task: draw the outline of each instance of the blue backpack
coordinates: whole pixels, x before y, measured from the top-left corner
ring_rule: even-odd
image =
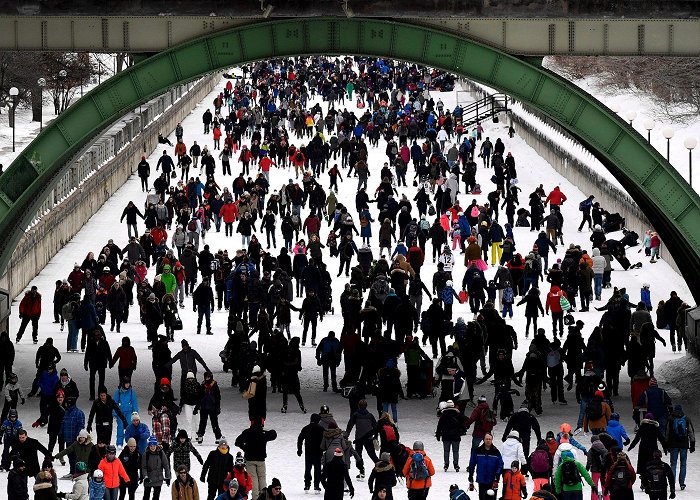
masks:
[[[686,438],[688,429],[687,428],[687,421],[685,416],[683,416],[675,419],[673,423],[673,431],[676,437],[682,438]]]
[[[422,480],[426,480],[429,476],[429,472],[426,463],[422,454],[420,453],[415,453],[412,458],[412,462],[410,466],[410,478],[415,481]]]

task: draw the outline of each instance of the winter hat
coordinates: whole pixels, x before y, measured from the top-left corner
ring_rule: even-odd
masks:
[[[148,439],[147,444],[150,446],[157,446],[158,444],[158,440],[155,435],[151,435]]]
[[[520,439],[519,431],[513,430],[509,433],[509,437],[514,437],[512,438]]]
[[[62,368],[60,372],[60,376],[67,376],[69,375],[67,370],[66,368]]]
[[[310,422],[313,423],[319,423],[321,419],[320,415],[316,413],[312,413],[310,417]]]
[[[618,413],[614,412],[611,415],[610,419],[613,420],[619,421],[620,417]]]
[[[645,419],[650,420],[654,420],[654,414],[650,412],[647,412],[644,417]]]
[[[649,386],[656,386],[658,385],[657,380],[655,377],[651,377],[649,381]]]
[[[78,438],[82,438],[86,439],[90,437],[90,435],[86,429],[81,429],[78,434]]]
[[[335,448],[334,456],[338,457],[342,457],[343,456],[343,452],[342,452],[341,448]]]
[[[606,390],[606,386],[605,383],[601,382],[598,386],[597,390],[598,389],[600,391],[604,391]]]
[[[597,390],[594,395],[595,398],[598,398],[603,399],[604,397],[604,393],[602,391],[598,390]]]
[[[196,378],[195,377],[195,376],[193,372],[192,371],[188,371],[190,372],[187,372],[187,377],[185,378],[190,379]]]
[[[392,369],[395,367],[395,363],[394,359],[389,359],[386,364],[386,367],[390,369]]]
[[[554,439],[554,432],[552,431],[548,431],[546,435],[546,439]]]
[[[75,471],[78,472],[82,473],[87,472],[88,468],[86,463],[81,461],[75,464]]]
[[[281,489],[281,483],[279,479],[277,478],[273,478],[271,484],[270,483],[271,488],[280,487]]]
[[[138,420],[140,421],[140,416],[138,412],[134,411],[131,415],[131,421]]]
[[[424,445],[422,441],[415,441],[412,449],[418,451],[418,450],[423,451],[424,451]]]
[[[156,297],[154,293],[150,293],[149,298],[148,296],[148,300],[152,302],[156,300]]]
[[[380,455],[380,460],[384,462],[390,462],[391,458],[390,453],[388,452],[382,452]]]
[[[135,446],[137,445],[136,440],[132,437],[128,439],[127,444],[128,447]]]
[[[106,448],[106,452],[108,453],[112,453],[116,454],[116,447],[113,445],[108,445]]]
[[[560,431],[564,433],[570,433],[572,428],[570,424],[568,423],[562,423],[560,426]]]
[[[234,478],[230,480],[229,485],[228,485],[230,490],[234,489],[237,490],[239,489],[239,483],[237,479]]]
[[[170,382],[168,378],[164,377],[162,379],[161,377],[160,384],[158,385],[163,386],[170,386]]]
[[[224,447],[228,448],[229,446],[227,440],[224,438],[222,438],[218,440],[218,447]]]
[[[682,405],[678,404],[677,403],[674,407],[674,411],[679,412],[683,412],[683,410]]]

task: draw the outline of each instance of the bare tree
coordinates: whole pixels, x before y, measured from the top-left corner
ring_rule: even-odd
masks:
[[[652,97],[658,112],[671,119],[683,121],[697,117],[700,112],[700,59],[679,57],[573,57],[555,56],[550,59],[550,67],[568,79],[577,80],[594,76],[597,89],[601,93],[627,91]]]

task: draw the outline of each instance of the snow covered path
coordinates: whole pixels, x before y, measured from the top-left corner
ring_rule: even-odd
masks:
[[[52,298],[55,281],[66,278],[75,262],[81,263],[88,251],[97,251],[111,238],[121,247],[127,243],[127,227],[117,222],[129,199],[141,207],[144,200],[138,177],[132,176],[32,282],[43,295],[43,311],[39,331],[40,345],[50,335],[63,355],[59,368],[66,367],[77,382],[82,394],[78,404],[88,414],[88,374],[83,369],[83,354],[64,354],[67,332],[59,332],[58,325],[52,324]],[[565,222],[564,240],[590,248],[589,232],[576,233],[579,220],[578,202],[588,195],[557,175],[553,169],[518,137],[507,139],[507,125],[486,123],[486,136],[501,137],[516,159],[523,201],[542,182],[547,192],[558,184],[570,200],[563,207]],[[248,424],[247,405],[236,389],[229,388],[229,375],[222,373],[218,353],[226,342],[226,311],[215,312],[212,317],[214,337],[194,335],[196,316],[189,305],[181,313],[185,329],[177,334],[171,349],[176,353],[181,338],[187,338],[194,349],[200,352],[222,387],[223,413],[220,419],[222,430],[231,443]],[[280,414],[281,394],[268,394],[268,428],[277,430],[279,438],[268,447],[267,480],[279,477],[288,499],[303,497],[303,459],[296,458],[296,436],[310,415],[302,415],[292,400],[288,414]],[[449,484],[467,487],[468,439],[461,446],[461,473],[442,471],[442,445],[434,439],[436,399],[400,401],[399,424],[403,443],[410,446],[414,440],[422,440],[437,469],[430,498],[446,498]],[[623,272],[615,262],[612,279],[614,285],[626,287],[633,303],[639,300],[641,282],[650,282],[654,304],[675,289],[684,300],[692,299],[681,277],[662,261],[652,265],[644,258],[644,268]],[[315,363],[313,347],[302,348],[304,368],[300,375],[305,405],[311,412],[318,411],[321,404],[328,404],[343,429],[349,417],[348,402],[339,395],[322,392],[321,370]],[[106,333],[113,350],[118,347],[122,336],[129,335],[140,357],[133,381],[142,408],[150,397],[153,377],[150,366],[151,356],[146,347],[144,326],[136,322],[138,307],[132,306],[131,321],[123,325],[121,334]],[[573,393],[568,393],[569,406],[552,406],[544,395],[544,413],[539,420],[543,431],[558,429],[561,422],[575,422],[578,411]],[[33,361],[36,350],[27,334],[17,348],[15,369],[23,386],[28,390],[35,371]],[[201,115],[215,97],[212,92],[183,123],[188,148],[194,140],[211,148],[212,139],[202,135]],[[342,322],[338,298],[348,278],[342,277],[333,282],[335,314],[319,324],[321,338],[330,328],[340,333]],[[628,380],[623,369],[621,395],[616,406],[629,433],[634,428],[627,389]],[[520,347],[514,357],[518,369],[529,344],[524,338],[524,308],[517,308],[511,321],[519,335]],[[370,148],[370,191],[378,184],[377,174],[385,160],[383,139],[377,148]],[[213,252],[226,247],[231,254],[240,244],[240,237],[226,238],[223,232],[208,234],[206,240]],[[518,251],[526,253],[532,246],[536,235],[525,228],[515,228],[515,241]],[[38,416],[38,400],[31,399],[18,411],[26,429]],[[698,470],[700,462],[690,454],[688,489],[679,496],[691,498],[700,493],[700,487],[693,479],[692,471]],[[355,181],[345,179],[340,185],[339,201],[354,208]],[[481,204],[492,187],[491,171],[479,168],[477,180],[482,186],[483,194],[475,197]],[[593,310],[575,316],[585,322],[584,337],[588,336],[602,314]],[[279,189],[294,173],[289,171],[274,170],[271,174],[271,189]],[[660,346],[657,350],[657,365],[680,356]],[[455,304],[453,317],[472,318],[467,305]],[[215,447],[210,429],[199,452],[205,453]],[[447,109],[452,109],[456,100],[455,92],[440,95]],[[13,303],[12,340],[18,327],[18,300]],[[370,499],[365,483],[359,483],[355,499]],[[107,374],[107,385],[111,392],[117,387],[117,372]],[[48,442],[44,429],[29,429],[29,435]],[[454,277],[460,283],[464,270],[462,260],[458,257]],[[423,276],[431,277],[436,267],[427,257]],[[378,225],[374,222],[372,246],[377,258]],[[477,388],[492,400],[493,388],[489,383]],[[163,148],[159,148],[149,159],[153,171]],[[330,275],[337,273],[338,262],[328,258]],[[633,263],[643,260],[643,255],[631,250],[629,256]],[[173,375],[175,390],[179,391],[179,367],[175,367]],[[459,195],[462,206],[469,205],[473,195]],[[397,498],[405,498],[405,489],[398,485],[394,491]],[[301,324],[292,323],[292,335],[301,335]],[[609,297],[613,290],[603,290],[603,302],[592,304],[600,307]],[[504,427],[500,422],[496,427],[497,447]],[[410,187],[399,189],[413,199],[415,191]],[[233,179],[217,177],[220,185],[230,185]],[[6,477],[0,476],[0,491],[6,492]],[[59,490],[69,491],[71,484],[61,480]],[[545,317],[540,321],[550,335],[551,327]],[[194,462],[193,476],[199,478],[200,465]],[[493,276],[495,268],[487,270],[487,280]],[[327,228],[322,229],[321,240],[325,242]],[[326,189],[329,180],[324,176],[321,181]],[[67,468],[58,466],[59,474],[64,474]],[[558,249],[557,257],[563,257],[563,249]],[[236,175],[237,165],[232,162],[232,169]],[[169,498],[169,493],[163,492],[163,498]],[[581,439],[588,446],[588,437]]]

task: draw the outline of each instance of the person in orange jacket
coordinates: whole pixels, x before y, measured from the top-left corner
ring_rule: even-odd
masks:
[[[502,492],[502,500],[520,500],[520,498],[527,498],[526,479],[520,471],[520,464],[518,460],[516,460],[511,463],[511,468],[504,473]]]
[[[120,459],[116,457],[116,448],[113,444],[106,447],[106,456],[99,462],[98,469],[102,471],[104,476],[105,491],[105,498],[117,498],[120,484],[120,477],[127,484],[130,480]]]
[[[424,450],[424,445],[420,440],[413,443],[413,449],[408,451],[409,457],[403,468],[403,474],[406,480],[406,484],[408,491],[408,500],[423,500],[427,498],[429,490],[432,485],[431,477],[435,474],[435,470],[432,461],[426,454]]]

